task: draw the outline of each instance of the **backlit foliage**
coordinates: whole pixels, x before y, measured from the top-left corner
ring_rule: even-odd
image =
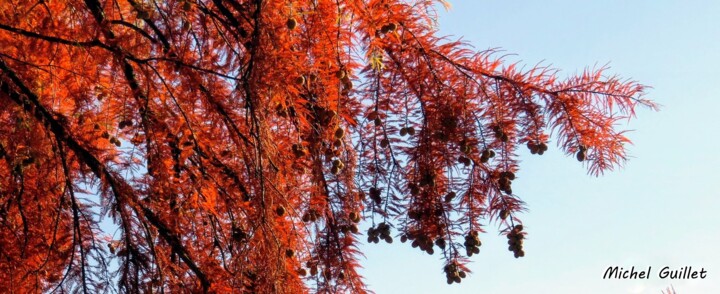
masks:
[[[372,242],[400,240],[445,259],[444,272],[449,284],[466,277],[468,256],[479,253],[484,225],[498,223],[516,257],[522,257],[525,233],[516,214],[525,208],[510,186],[518,169],[518,149],[527,146],[534,155],[552,151],[551,144],[582,162],[594,176],[623,164],[627,139],[615,124],[633,116],[636,106],[656,107],[642,97],[643,85],[593,70],[561,80],[552,68],[538,67],[526,71],[504,62],[491,51],[474,52],[465,44],[436,36],[434,11],[442,1],[212,0],[5,0],[0,1],[0,292],[34,292],[75,289],[85,293],[108,292],[327,293],[368,291],[357,271],[359,237]],[[357,231],[362,219],[372,227],[367,233]]]

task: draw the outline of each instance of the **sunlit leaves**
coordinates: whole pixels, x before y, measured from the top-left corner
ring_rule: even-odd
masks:
[[[655,106],[642,98],[644,86],[606,74],[605,67],[562,80],[552,68],[537,67],[526,70],[505,62],[492,51],[473,52],[468,45],[439,37],[434,29],[436,1],[195,1],[112,0],[30,1],[11,0],[0,3],[0,241],[0,290],[32,292],[75,289],[90,292],[211,292],[297,293],[302,291],[363,293],[367,289],[357,271],[361,220],[371,224],[370,242],[398,240],[447,260],[446,277],[452,284],[466,277],[468,256],[480,253],[481,234],[492,223],[510,237],[516,257],[524,256],[521,245],[526,232],[517,229],[525,203],[511,191],[519,167],[518,148],[526,146],[534,156],[554,151],[554,145],[583,164],[595,175],[624,163],[627,139],[617,123],[634,116],[636,106]],[[102,219],[111,219],[115,227],[100,225]]]

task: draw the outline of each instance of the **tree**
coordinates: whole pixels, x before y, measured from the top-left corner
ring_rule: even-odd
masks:
[[[393,241],[393,235],[428,253],[442,253],[448,284],[466,277],[468,257],[478,253],[483,225],[496,222],[502,226],[515,257],[522,257],[525,232],[517,213],[525,207],[511,188],[518,166],[517,151],[525,144],[537,156],[549,150],[551,134],[562,152],[577,158],[595,176],[624,163],[626,138],[616,122],[633,117],[637,106],[656,107],[642,96],[644,87],[636,82],[604,74],[605,67],[560,80],[552,67],[516,68],[491,51],[472,52],[467,44],[436,36],[434,9],[439,1],[421,0],[321,1],[203,0],[9,0],[0,2],[0,288],[4,292],[33,292],[76,289],[85,292],[219,292],[293,293],[307,290],[360,293],[368,291],[357,271],[358,222],[370,223],[367,242]],[[99,224],[104,216],[115,223],[113,230]]]

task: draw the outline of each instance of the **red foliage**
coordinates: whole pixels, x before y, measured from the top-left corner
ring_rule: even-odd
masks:
[[[561,150],[583,162],[595,176],[624,162],[627,139],[615,124],[633,115],[636,106],[656,107],[642,98],[643,85],[594,70],[560,81],[554,69],[539,67],[526,71],[505,64],[490,51],[472,52],[466,44],[446,41],[434,30],[433,1],[416,1],[108,0],[8,0],[0,2],[0,292],[29,292],[77,289],[86,292],[228,292],[293,293],[302,291],[362,293],[367,290],[358,272],[357,223],[364,219],[373,223],[368,240],[392,242],[393,235],[431,254],[437,251],[448,261],[444,271],[450,284],[465,277],[467,256],[477,252],[482,225],[499,220],[517,257],[523,256],[522,243],[525,234],[516,215],[524,203],[512,193],[511,184],[518,169],[517,149],[526,144],[535,155],[546,152],[552,132]],[[99,226],[102,216],[114,221],[117,231]]]

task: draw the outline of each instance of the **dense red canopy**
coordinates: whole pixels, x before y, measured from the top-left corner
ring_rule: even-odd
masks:
[[[90,292],[219,292],[295,293],[303,291],[360,293],[367,290],[358,272],[358,238],[365,233],[369,242],[403,240],[428,253],[443,255],[449,284],[466,277],[468,256],[478,253],[483,225],[499,221],[517,258],[522,256],[523,229],[516,214],[524,205],[511,188],[518,167],[517,150],[525,147],[542,156],[552,145],[581,161],[595,176],[624,162],[627,139],[615,123],[634,115],[635,106],[655,106],[642,98],[643,85],[593,70],[561,80],[551,68],[537,67],[525,71],[504,62],[491,51],[474,52],[465,44],[438,37],[433,12],[438,1],[374,1],[150,0],[5,0],[0,2],[0,292],[41,292],[61,288]],[[369,232],[357,232],[361,219],[373,225]],[[103,217],[116,226],[99,224]]]

